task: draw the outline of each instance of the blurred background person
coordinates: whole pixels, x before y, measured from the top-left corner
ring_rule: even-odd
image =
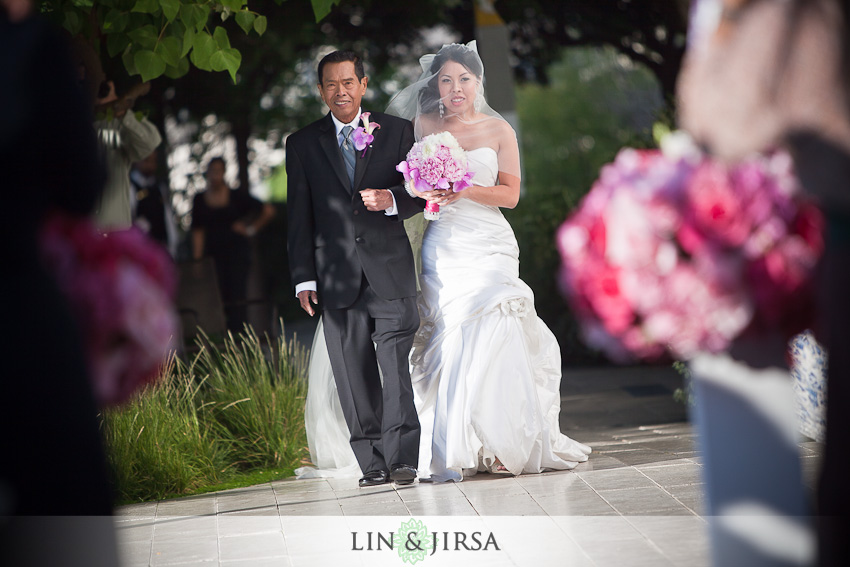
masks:
[[[232,190],[225,181],[226,165],[222,157],[215,157],[208,162],[205,174],[207,185],[206,189],[195,196],[193,201],[191,231],[193,259],[198,261],[208,256],[214,260],[219,289],[224,306],[228,330],[235,333],[241,331],[247,315],[247,287],[249,271],[251,267],[252,249],[250,239],[276,215],[274,207],[255,198],[245,189]]]
[[[101,85],[97,95],[95,112],[98,119],[94,123],[99,142],[105,153],[107,168],[107,182],[95,212],[95,220],[99,227],[105,230],[119,230],[129,228],[132,224],[132,197],[129,176],[132,164],[150,155],[161,143],[161,137],[155,125],[145,118],[138,118],[132,109],[137,98],[146,94],[150,88],[149,82],[135,85],[120,97],[116,94],[114,82],[105,80]]]
[[[130,180],[134,205],[133,209],[133,223],[166,248],[173,259],[177,259],[178,239],[178,231],[171,202],[171,193],[167,183],[158,177],[158,165],[157,152],[155,151],[141,160],[134,163],[130,175]]]
[[[28,17],[28,1],[0,0],[0,102],[5,110],[0,116],[0,163],[4,172],[4,218],[0,230],[4,275],[0,280],[0,317],[5,327],[0,346],[3,394],[0,404],[0,429],[5,432],[0,467],[0,565],[117,565],[117,558],[112,521],[112,499],[94,399],[80,334],[63,295],[39,258],[39,228],[51,209],[82,218],[92,214],[105,178],[92,126],[91,108],[78,86],[78,80],[62,38],[40,18]]]

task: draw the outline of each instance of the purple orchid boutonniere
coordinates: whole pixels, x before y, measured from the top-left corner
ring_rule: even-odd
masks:
[[[366,151],[374,140],[373,132],[381,126],[376,122],[370,122],[369,120],[370,112],[365,112],[360,115],[364,126],[356,128],[353,134],[353,140],[355,148],[359,151],[362,151],[361,158],[365,156]]]

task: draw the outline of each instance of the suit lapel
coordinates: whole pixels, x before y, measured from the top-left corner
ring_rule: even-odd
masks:
[[[349,192],[351,191],[349,179],[346,170],[341,151],[339,147],[336,131],[330,113],[328,113],[320,128],[319,142],[342,185]]]

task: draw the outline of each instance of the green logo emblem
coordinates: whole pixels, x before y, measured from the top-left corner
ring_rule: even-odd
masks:
[[[394,536],[394,546],[398,551],[400,558],[407,563],[414,564],[425,559],[428,553],[433,547],[433,538],[422,521],[411,518],[408,522],[403,522],[398,531]]]

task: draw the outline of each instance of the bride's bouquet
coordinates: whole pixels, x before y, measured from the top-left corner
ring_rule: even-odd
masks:
[[[56,213],[50,216],[41,231],[41,252],[44,263],[51,271],[65,295],[80,327],[93,381],[94,396],[101,406],[119,404],[130,398],[134,392],[156,378],[161,364],[170,350],[178,328],[173,303],[176,286],[176,276],[171,259],[161,247],[136,228],[102,234],[87,220]]]
[[[413,196],[412,187],[421,192],[451,188],[455,193],[470,186],[473,174],[469,172],[466,152],[450,132],[440,132],[423,137],[420,141],[416,142],[407,155],[406,161],[399,163],[396,169],[404,175],[408,192]],[[438,220],[440,212],[439,203],[428,201],[425,210],[425,219]]]
[[[803,199],[788,155],[781,152],[753,158],[732,168],[712,160],[685,143],[676,145],[676,134],[663,140],[664,151],[624,149],[602,173],[575,213],[559,229],[557,239],[563,262],[560,278],[563,291],[580,321],[586,342],[618,361],[656,358],[668,351],[678,359],[689,359],[699,352],[721,352],[744,331],[780,330],[789,336],[806,328],[811,311],[811,277],[822,248],[822,218],[818,208]]]

